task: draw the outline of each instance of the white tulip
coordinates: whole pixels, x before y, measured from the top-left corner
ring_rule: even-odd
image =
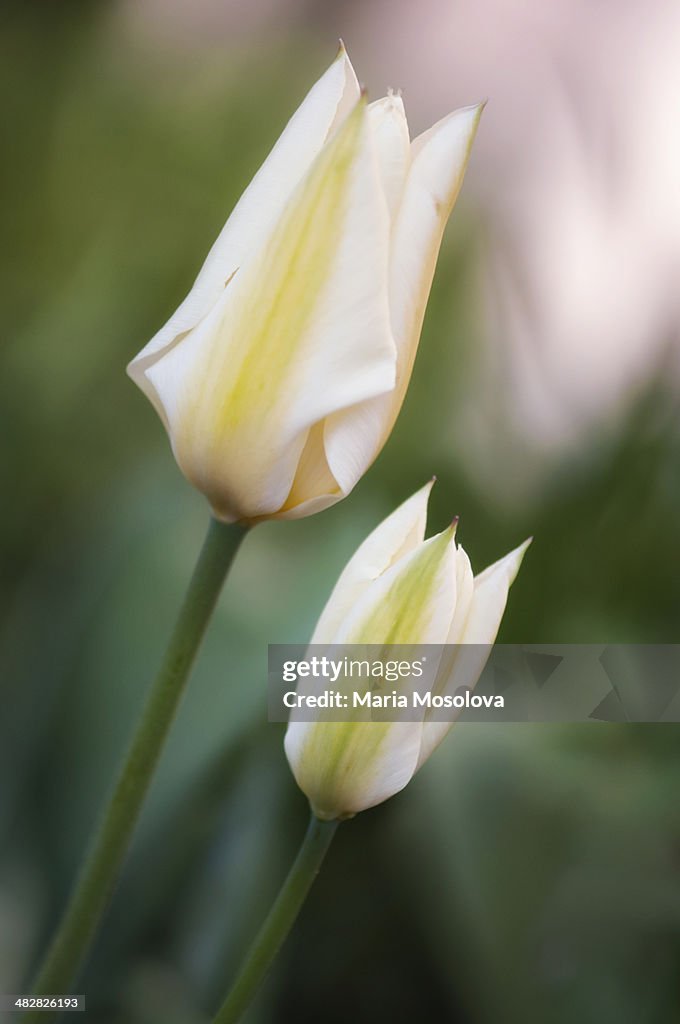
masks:
[[[185,301],[127,368],[130,375],[153,403],[167,430],[177,462],[188,480],[207,496],[216,517],[228,522],[299,518],[322,510],[347,495],[376,457],[390,433],[408,385],[443,230],[458,194],[481,111],[479,105],[454,112],[411,143],[402,100],[393,94],[367,106],[346,53],[342,51],[306,97],[228,219]]]
[[[456,524],[428,540],[424,539],[428,497],[432,484],[428,484],[390,515],[359,548],[342,573],[321,616],[311,641],[312,645],[377,644],[446,645],[443,663],[434,683],[440,695],[452,694],[461,687],[474,687],[482,671],[500,625],[510,587],[520,566],[528,541],[475,577],[465,551],[455,543]],[[434,720],[426,709],[419,721],[329,720],[325,713],[292,713],[285,737],[286,754],[297,783],[309,799],[316,817],[327,820],[349,817],[383,801],[403,789],[451,728],[452,721]]]

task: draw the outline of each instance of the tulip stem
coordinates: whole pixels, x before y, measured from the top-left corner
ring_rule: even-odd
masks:
[[[250,1003],[292,927],[316,877],[336,831],[339,821],[321,821],[312,813],[308,828],[296,858],[270,911],[247,954],[231,990],[213,1020],[213,1024],[236,1024]]]
[[[151,689],[107,806],[103,814],[61,922],[32,989],[35,996],[68,994],[94,938],[127,850],[146,795],[185,688],[193,664],[227,574],[246,531],[246,527],[225,524],[212,519],[158,674]],[[57,1015],[43,1010],[28,1012],[22,1020],[44,1024]]]

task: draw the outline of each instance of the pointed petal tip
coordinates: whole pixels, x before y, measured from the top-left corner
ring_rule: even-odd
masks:
[[[416,491],[407,501],[412,502],[421,509],[422,514],[426,517],[430,496],[435,480],[432,478]],[[423,536],[421,536],[421,542],[424,538],[424,521],[423,523]]]
[[[445,123],[449,121],[468,121],[468,130],[473,136],[477,129],[484,109],[486,104],[486,100],[483,102],[459,108],[443,119],[441,123]]]
[[[512,585],[518,574],[525,554],[533,539],[530,537],[517,547],[501,558],[487,567],[475,577],[475,584],[482,584],[498,576],[503,577],[508,588]]]
[[[423,497],[427,503],[429,497],[436,480],[436,476],[432,476],[418,491],[414,493]]]
[[[465,126],[465,131],[469,137],[468,150],[474,139],[486,102],[486,100],[480,103],[459,108],[446,115],[433,125],[429,132],[437,135],[448,130],[460,131],[461,125]]]
[[[471,115],[473,123],[473,130],[476,132],[483,113],[486,107],[488,101],[485,99],[473,106]]]
[[[331,67],[340,64],[343,66],[346,79],[348,85],[352,85],[358,89],[359,85],[356,77],[356,73],[353,66],[346,48],[342,39],[339,39],[337,52]]]
[[[521,562],[526,552],[534,540],[533,536],[529,536],[521,545],[519,545],[516,551]]]
[[[461,186],[483,109],[481,104],[456,109],[442,118],[424,132],[415,138],[412,143],[413,167],[420,166],[426,189],[437,196],[443,224],[447,220]]]
[[[438,535],[436,537],[446,541],[447,543],[452,541],[455,537],[459,521],[459,517],[455,516],[444,530]]]
[[[338,38],[338,48],[333,63],[342,62],[346,63],[353,70],[349,56],[346,47],[342,38]]]
[[[509,568],[509,586],[513,583],[518,573],[526,553],[534,538],[530,537],[507,555],[503,560]]]
[[[485,98],[473,108],[474,112],[473,116],[474,120],[474,132],[476,132],[483,113],[486,107],[488,100]]]

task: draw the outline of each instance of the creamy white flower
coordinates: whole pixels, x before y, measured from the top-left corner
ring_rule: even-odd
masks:
[[[310,91],[232,213],[184,302],[128,367],[129,374],[150,399],[167,429],[178,464],[188,479],[206,495],[216,516],[226,521],[297,518],[322,510],[347,495],[376,457],[391,432],[408,384],[443,231],[459,190],[482,107],[464,108],[448,116],[411,143],[402,100],[394,94],[369,105],[362,96],[346,52],[342,48],[335,62]]]
[[[456,524],[431,539],[424,540],[428,497],[432,484],[426,485],[388,517],[359,548],[342,573],[319,620],[311,644],[340,648],[345,644],[380,645],[447,645],[434,683],[440,696],[452,694],[461,687],[473,687],[479,678],[500,625],[510,587],[520,566],[528,541],[475,577],[464,549],[455,543]],[[406,785],[451,728],[452,722],[435,720],[426,707],[419,721],[370,721],[358,715],[347,721],[332,721],[323,713],[293,711],[285,737],[285,750],[296,781],[310,801],[314,813],[323,820],[348,817],[388,799]]]

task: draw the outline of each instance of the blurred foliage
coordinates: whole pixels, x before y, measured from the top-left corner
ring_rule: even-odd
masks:
[[[0,988],[20,990],[67,894],[85,840],[159,656],[201,539],[207,509],[178,474],[156,416],[123,374],[124,365],[181,299],[220,225],[329,51],[300,38],[224,52],[182,52],[160,42],[155,50],[128,38],[107,4],[8,3],[2,11],[0,82],[6,136],[0,262],[5,327],[0,378],[3,454],[0,769]],[[556,463],[530,501],[510,503],[478,486],[452,409],[467,401],[477,345],[476,217],[462,206],[446,238],[411,390],[394,435],[377,465],[345,503],[309,521],[259,527],[244,546],[190,687],[106,924],[80,987],[89,997],[88,1019],[105,1024],[206,1021],[285,872],[304,828],[305,806],[284,765],[281,728],[264,723],[266,643],[304,641],[344,561],[370,528],[435,471],[432,525],[461,514],[461,539],[479,568],[533,533],[535,541],[513,592],[501,640],[678,642],[680,557],[680,443],[677,396],[666,391],[662,369],[646,383],[625,418],[592,435],[583,449]],[[680,759],[677,727],[460,727],[402,796],[344,826],[300,922],[249,1016],[248,1021],[504,1021],[665,1024],[680,1013]],[[510,455],[519,469],[530,453],[519,439]]]

